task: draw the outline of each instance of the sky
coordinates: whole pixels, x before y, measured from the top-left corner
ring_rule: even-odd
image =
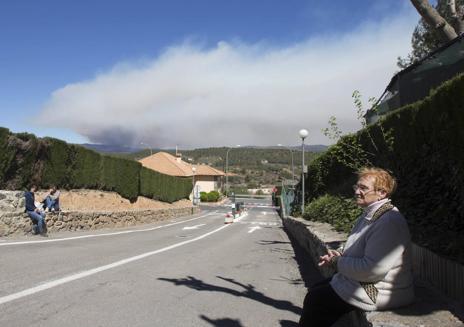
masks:
[[[309,131],[306,144],[333,144],[322,132],[331,116],[336,116],[340,128],[345,134],[361,128],[351,96],[354,90],[360,90],[367,108],[367,98],[380,96],[396,71],[397,56],[405,57],[411,50],[411,35],[420,17],[408,0],[337,0],[327,1],[305,0],[80,0],[0,1],[0,126],[8,128],[13,132],[29,132],[41,137],[50,136],[72,143],[91,143],[160,148],[194,148],[214,146],[300,144],[298,131],[303,128]]]

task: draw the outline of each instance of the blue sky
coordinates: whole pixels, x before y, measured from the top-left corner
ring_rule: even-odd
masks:
[[[0,125],[15,132],[26,131],[42,136],[51,136],[78,143],[87,142],[136,145],[143,141],[153,146],[171,147],[177,144],[184,147],[230,145],[235,143],[260,145],[293,144],[299,128],[310,129],[310,143],[328,143],[320,131],[331,114],[336,115],[345,131],[353,131],[358,127],[352,107],[351,92],[358,88],[366,97],[379,95],[395,71],[396,56],[405,56],[409,51],[411,33],[419,18],[408,0],[324,1],[283,0],[227,1],[216,0],[124,1],[17,0],[0,3]]]

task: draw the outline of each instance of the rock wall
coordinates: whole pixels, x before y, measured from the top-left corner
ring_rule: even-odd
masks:
[[[47,227],[49,232],[64,231],[87,230],[92,230],[104,228],[131,226],[156,222],[170,219],[176,217],[190,215],[199,212],[199,207],[185,207],[181,208],[176,208],[145,210],[85,212],[77,211],[63,211],[56,213],[47,213],[46,218]],[[32,229],[31,219],[24,212],[24,192],[10,191],[0,191],[0,237],[15,235],[22,235],[31,233]]]

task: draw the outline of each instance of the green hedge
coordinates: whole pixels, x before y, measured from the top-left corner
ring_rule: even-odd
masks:
[[[2,150],[0,167],[2,167],[1,180],[0,185],[5,189],[22,189],[33,183],[40,183],[43,166],[38,158],[43,157],[45,148],[33,134],[25,133],[12,134],[7,130],[2,130],[1,144]]]
[[[114,191],[118,193],[122,196],[131,200],[136,200],[139,194],[140,176],[141,164],[135,161],[109,156],[102,156],[101,165],[101,179],[100,181],[102,189],[110,191]]]
[[[53,185],[59,185],[62,187],[68,187],[70,184],[70,176],[72,172],[72,166],[70,160],[70,146],[66,142],[52,138],[44,138],[43,140],[46,145],[46,156],[43,161],[44,163],[44,167],[41,182],[41,187],[49,187]]]
[[[325,195],[311,201],[308,205],[305,206],[303,217],[308,220],[325,222],[334,226],[336,230],[348,233],[350,232],[358,216],[362,213],[362,209],[358,207],[353,199],[339,197],[337,196]]]
[[[77,145],[70,145],[63,141],[52,138],[46,138],[40,139],[31,134],[25,133],[14,134],[5,128],[0,128],[0,188],[13,190],[22,189],[34,182],[43,188],[53,185],[66,189],[77,188],[98,189],[116,192],[127,199],[136,200],[139,194],[166,202],[173,202],[183,198],[188,198],[192,188],[191,180],[172,176],[164,175],[142,167],[140,163],[136,161],[104,155]]]
[[[6,188],[7,177],[7,173],[15,157],[15,149],[9,145],[9,138],[11,133],[8,129],[4,128],[0,128],[0,188]]]
[[[102,156],[96,152],[85,148],[81,146],[71,145],[70,157],[69,159],[72,163],[72,171],[69,177],[70,188],[78,188],[97,189],[101,187],[100,179],[102,164]]]
[[[152,170],[145,167],[141,167],[140,174],[140,194],[146,197],[170,203],[184,198],[188,198],[192,190],[192,180],[189,178],[183,178],[165,175]]]
[[[393,197],[393,201],[408,220],[413,240],[417,243],[452,259],[464,262],[464,240],[463,236],[464,230],[464,75],[462,74],[445,83],[423,100],[395,111],[381,118],[379,122],[353,135],[346,136],[324,154],[311,163],[306,181],[306,199],[312,200],[326,194],[348,197],[353,195],[350,185],[355,181],[354,171],[344,163],[342,154],[351,151],[347,145],[354,139],[358,141],[366,151],[372,164],[391,171],[398,181],[398,189]],[[385,142],[384,134],[388,134],[393,142]]]

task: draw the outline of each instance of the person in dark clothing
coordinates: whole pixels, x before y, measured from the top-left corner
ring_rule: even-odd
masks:
[[[29,192],[25,192],[25,210],[28,215],[33,223],[33,234],[39,234],[45,236],[46,234],[45,213],[37,208],[36,209],[35,202],[35,193],[37,189],[37,185],[32,185]]]

